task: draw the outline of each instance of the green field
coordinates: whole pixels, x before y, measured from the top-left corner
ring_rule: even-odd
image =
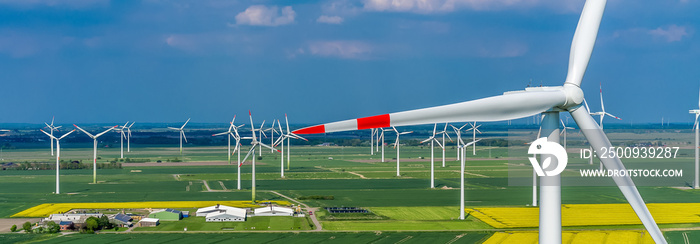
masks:
[[[284,178],[280,178],[280,155],[264,149],[262,159],[257,161],[257,200],[287,200],[268,191],[275,191],[293,198],[313,196],[333,196],[333,200],[301,200],[312,207],[362,207],[371,210],[374,217],[328,219],[325,211],[317,212],[325,231],[434,231],[455,230],[448,233],[419,232],[384,233],[378,236],[373,233],[305,233],[235,234],[234,238],[257,243],[289,237],[300,242],[322,240],[370,242],[374,240],[393,242],[412,236],[407,242],[431,238],[451,240],[462,230],[487,230],[491,227],[472,217],[464,221],[456,220],[459,215],[459,163],[455,160],[456,150],[448,145],[446,167],[441,167],[441,152],[436,149],[436,189],[429,189],[430,148],[425,146],[401,146],[401,177],[396,176],[395,150],[391,147],[385,147],[386,162],[380,162],[381,155],[369,155],[368,147],[327,147],[293,146],[291,165]],[[54,195],[55,170],[0,170],[0,217],[8,217],[27,208],[43,203],[203,200],[251,200],[251,168],[248,162],[241,169],[241,190],[237,190],[237,169],[234,156],[234,165],[203,165],[207,162],[226,161],[226,147],[185,147],[184,157],[179,157],[177,147],[135,147],[126,156],[136,161],[149,161],[177,159],[186,161],[180,166],[147,166],[141,163],[125,163],[123,169],[98,169],[98,184],[92,184],[92,170],[61,170],[61,195]],[[505,148],[479,146],[476,157],[467,152],[466,195],[466,207],[491,206],[528,206],[532,200],[531,176],[532,169],[524,155],[527,146],[514,146]],[[562,204],[589,203],[626,203],[625,198],[610,179],[599,179],[595,186],[581,186],[575,177],[579,169],[597,169],[597,162],[591,166],[573,152],[586,145],[569,147],[571,159],[563,175]],[[305,218],[280,219],[273,221],[267,217],[254,217],[243,223],[204,223],[203,218],[188,218],[180,222],[166,223],[154,228],[136,228],[134,232],[153,231],[181,231],[186,227],[191,231],[242,231],[287,230],[310,230],[309,223]],[[692,149],[686,148],[680,150],[677,158],[670,160],[622,159],[628,168],[662,166],[683,169],[686,174],[681,178],[666,182],[669,186],[684,187],[692,176]],[[642,181],[638,189],[647,203],[684,202],[700,202],[700,192],[670,187],[644,186]],[[613,133],[614,142],[622,143],[626,140],[668,138],[666,144],[685,146],[690,139],[686,134],[624,133]],[[3,150],[4,161],[53,161],[46,148]],[[100,240],[126,241],[135,238],[149,240],[157,235],[140,233],[88,237],[73,235],[51,239],[50,242]],[[91,148],[70,147],[65,150],[62,159],[90,161]],[[106,162],[118,156],[118,148],[100,148],[101,161]],[[482,239],[487,233],[474,234],[467,235],[456,242],[471,243]],[[212,240],[222,240],[233,237],[226,234],[202,234],[211,236]],[[200,234],[173,234],[177,242]],[[512,179],[523,179],[527,184],[512,183]],[[574,146],[578,136],[572,134],[569,139]],[[678,232],[667,232],[668,238],[676,238]],[[208,193],[203,185],[205,180],[213,191]],[[12,236],[18,240],[29,238]],[[520,155],[517,159],[508,155]]]

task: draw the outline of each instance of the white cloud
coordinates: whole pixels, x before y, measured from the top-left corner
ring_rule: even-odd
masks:
[[[335,24],[340,24],[343,22],[343,18],[339,16],[331,16],[321,15],[316,21],[320,23]]]
[[[278,7],[276,6],[267,7],[263,5],[254,5],[249,7],[243,12],[236,15],[236,23],[240,25],[269,26],[276,26],[285,25],[293,23],[296,15],[295,11],[289,6],[283,7],[280,12]]]
[[[358,41],[320,41],[318,42],[314,42],[309,45],[309,52],[313,55],[328,57],[337,57],[347,59],[357,59],[366,58],[370,54],[372,50],[370,45],[366,43]]]
[[[688,32],[686,31],[686,27],[673,24],[665,28],[659,27],[658,28],[653,30],[649,30],[648,33],[649,34],[655,37],[664,39],[668,42],[673,42],[680,41],[683,37],[688,35]]]

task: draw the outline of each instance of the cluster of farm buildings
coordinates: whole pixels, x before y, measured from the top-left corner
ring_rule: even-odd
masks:
[[[112,224],[119,227],[130,227],[134,226],[143,227],[151,227],[159,225],[161,221],[178,221],[190,217],[190,211],[182,211],[168,208],[166,209],[144,209],[149,212],[148,214],[132,213],[125,213],[125,211],[115,214],[87,213],[80,210],[75,210],[68,213],[52,214],[41,222],[45,224],[51,221],[59,224],[62,230],[73,230],[85,227],[86,221],[89,217],[101,218],[106,215]],[[196,209],[195,217],[205,217],[206,222],[239,222],[246,221],[248,217],[263,216],[287,216],[306,217],[299,206],[285,207],[270,204],[269,206],[254,209],[246,208],[240,208],[216,204],[218,205]]]

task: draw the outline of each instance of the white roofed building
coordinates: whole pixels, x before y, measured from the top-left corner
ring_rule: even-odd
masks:
[[[257,216],[293,216],[294,214],[294,210],[290,208],[282,207],[271,205],[267,207],[258,208],[254,210],[254,215]]]
[[[247,210],[245,209],[227,206],[217,204],[216,206],[207,207],[198,209],[195,216],[201,217],[205,217],[207,222],[230,222],[245,221],[247,216]]]

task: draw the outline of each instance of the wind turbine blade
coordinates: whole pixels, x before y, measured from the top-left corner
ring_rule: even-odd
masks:
[[[56,130],[57,130],[63,126],[57,126],[53,128],[55,129]]]
[[[438,147],[444,148],[444,146],[439,142],[440,141],[434,138],[432,139],[440,146]]]
[[[618,117],[606,112],[605,114],[613,118],[620,120],[622,120],[622,119]]]
[[[116,128],[117,127],[119,126],[115,126],[113,127],[112,127],[96,135],[95,134],[95,138],[96,138]]]
[[[437,124],[437,123],[434,124],[433,137],[435,136],[437,131],[436,130],[437,126],[436,128]]]
[[[255,130],[252,118],[252,114],[250,110],[249,111],[249,116],[251,124],[252,139],[253,141],[257,141],[255,133]]]
[[[168,127],[166,128],[174,130],[180,130],[180,128]]]
[[[185,134],[183,130],[181,130],[180,133],[182,134],[183,138],[187,144],[187,139]]]
[[[232,126],[235,122],[236,116],[235,114],[231,122]]]
[[[285,112],[285,117],[287,132],[289,133],[290,132],[288,120],[287,115]]]
[[[431,136],[431,137],[420,142],[420,144],[427,142],[434,139],[435,138]]]
[[[632,179],[628,176],[623,177],[622,176],[612,177],[615,182],[653,239],[657,243],[666,243],[664,238],[654,219],[647,208]],[[584,111],[575,107],[570,112],[573,118],[590,144],[597,153],[600,153],[601,148],[610,148],[612,146],[609,140],[602,130],[597,125],[593,118]],[[608,170],[625,170],[624,166],[618,157],[601,157],[600,159]]]
[[[693,126],[693,130],[695,129],[698,123],[698,119],[700,116],[699,112],[698,114],[697,112],[696,115],[695,122]]]
[[[588,113],[590,114],[591,113],[588,105],[585,98],[584,99],[584,104]]]
[[[603,13],[605,9],[606,0],[589,0],[586,1],[573,38],[570,53],[568,70],[565,83],[573,84],[580,87],[581,82],[586,70],[594,47]]]
[[[74,129],[70,131],[57,139],[58,140],[62,139],[75,131],[75,129]]]
[[[274,148],[263,143],[259,142],[258,144],[269,149],[274,150],[278,152],[282,152],[279,150]]]
[[[299,134],[313,134],[384,127],[466,121],[496,121],[514,119],[530,116],[564,104],[566,103],[566,96],[562,87],[543,89],[528,89],[527,91],[511,92],[502,95],[454,104],[381,115],[330,123],[303,128],[293,132]]]
[[[127,127],[130,128],[135,124],[135,123],[135,121],[131,123],[132,124]]]
[[[47,128],[52,129],[53,129],[52,126],[45,122],[43,123],[45,124]]]
[[[445,134],[451,142],[453,141],[449,135],[450,134],[445,131]]]
[[[289,133],[289,136],[290,134],[293,138],[300,139],[307,141],[309,141],[305,138],[300,136],[293,133]]]
[[[478,139],[478,140],[473,141],[463,145],[465,146],[463,147],[467,147],[472,145],[480,141],[482,139]]]
[[[42,132],[53,139],[57,139],[57,138],[46,132],[40,129],[41,133]]]
[[[96,137],[78,126],[74,124],[74,128],[75,127],[89,136],[89,137],[94,138]]]
[[[188,120],[184,123],[180,129],[182,130],[190,120],[190,118],[188,118]]]
[[[256,145],[253,145],[244,158],[239,165],[240,168],[243,164],[251,154],[252,153],[254,152]]]
[[[231,132],[223,132],[221,133],[214,134],[211,136],[218,136],[226,134],[229,134]]]
[[[51,125],[52,127],[54,123],[55,116],[52,116]]]

